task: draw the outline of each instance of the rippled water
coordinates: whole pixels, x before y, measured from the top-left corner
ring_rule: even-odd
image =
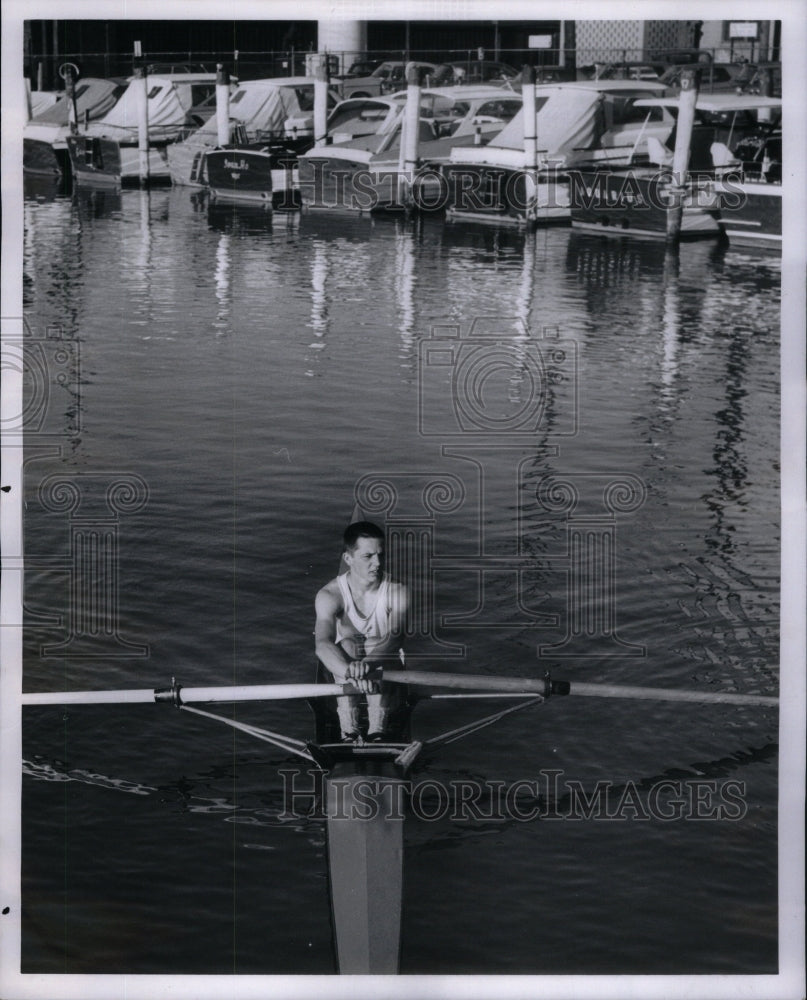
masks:
[[[185,190],[27,200],[24,273],[25,316],[52,382],[26,451],[26,690],[43,690],[240,683],[311,679],[314,592],[336,571],[340,535],[357,495],[380,521],[428,536],[433,572],[425,606],[432,630],[414,644],[415,665],[521,675],[750,693],[777,694],[779,616],[779,261],[744,256],[711,242],[686,245],[676,255],[652,244],[552,229],[526,234],[425,220],[285,217],[206,205]],[[409,973],[758,973],[775,971],[777,960],[777,715],[772,709],[567,698],[519,713],[428,762],[417,780],[539,783],[514,799],[529,818],[408,819],[402,969]],[[23,969],[29,972],[192,973],[328,973],[334,971],[323,825],[316,817],[285,815],[281,770],[294,758],[202,719],[148,706],[25,709],[23,811]],[[78,533],[105,525],[111,588],[92,599],[115,607],[113,634],[78,640],[88,598],[69,589]],[[313,729],[307,705],[288,703],[239,706],[238,718],[305,739]],[[479,317],[510,336],[502,365],[469,368],[466,382],[450,380],[471,344],[487,350]],[[418,707],[416,720],[426,733],[449,729],[495,709],[451,702]],[[613,546],[613,586],[596,577],[574,539]],[[575,816],[578,789],[589,795],[605,781],[614,818]],[[679,818],[641,814],[659,787],[683,799]],[[613,609],[616,628],[574,623],[580,604]]]

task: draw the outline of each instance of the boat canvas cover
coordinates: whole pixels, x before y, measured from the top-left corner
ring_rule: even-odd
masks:
[[[314,80],[307,78],[280,79],[276,80],[268,79],[264,80],[246,81],[240,85],[230,99],[228,116],[245,127],[250,138],[256,137],[258,133],[269,132],[283,133],[285,121],[305,109],[300,107],[298,93],[301,89],[309,92],[312,108]],[[215,138],[217,128],[215,114],[195,133],[200,139],[209,134]]]
[[[185,123],[187,113],[194,104],[193,84],[212,84],[216,81],[213,74],[201,75],[182,74],[178,79],[167,76],[147,76],[149,130],[177,128]],[[137,88],[131,83],[114,107],[101,119],[91,124],[87,130],[89,135],[114,135],[118,131],[136,133],[138,126]]]
[[[76,84],[75,92],[78,121],[82,122],[86,113],[90,119],[96,119],[108,113],[116,102],[121,86],[113,81],[96,78],[87,78]],[[32,123],[43,124],[67,125],[69,119],[71,103],[66,94],[62,94],[54,104],[32,118]]]
[[[31,109],[32,117],[36,118],[48,108],[52,106],[58,101],[59,97],[57,93],[49,91],[32,91],[30,95],[31,99]]]
[[[537,146],[539,151],[553,156],[573,149],[590,148],[595,144],[605,125],[602,109],[602,96],[598,91],[569,89],[561,86],[547,89],[540,88],[536,90],[536,102]],[[490,146],[524,150],[524,113],[522,108],[502,130]]]

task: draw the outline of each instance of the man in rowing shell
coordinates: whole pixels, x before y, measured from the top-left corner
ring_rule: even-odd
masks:
[[[344,534],[343,564],[348,567],[320,590],[316,597],[315,649],[318,659],[332,674],[337,683],[350,682],[363,692],[367,702],[368,722],[368,743],[385,740],[389,716],[395,705],[396,693],[393,685],[377,685],[367,676],[375,667],[400,662],[403,631],[408,604],[408,591],[402,584],[392,581],[384,571],[384,532],[376,525],[366,520],[349,524]],[[337,704],[343,741],[356,741],[360,735],[360,695],[338,697]]]

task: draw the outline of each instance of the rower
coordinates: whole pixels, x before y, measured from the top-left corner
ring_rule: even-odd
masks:
[[[351,682],[363,695],[343,695],[336,700],[342,739],[352,743],[362,737],[361,708],[362,696],[367,700],[367,742],[382,742],[386,737],[390,714],[396,705],[397,695],[394,685],[376,684],[368,675],[383,663],[400,665],[404,625],[408,604],[407,587],[390,579],[384,570],[384,532],[374,522],[358,521],[349,525],[344,534],[343,571],[321,589],[316,596],[315,648],[317,657],[338,683]]]

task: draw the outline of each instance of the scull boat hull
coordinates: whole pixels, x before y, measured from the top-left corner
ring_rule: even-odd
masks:
[[[327,826],[329,884],[336,956],[339,974],[397,974],[399,966],[402,905],[406,773],[409,759],[398,759],[409,746],[409,722],[412,706],[407,700],[394,715],[389,743],[341,743],[335,698],[320,698],[310,701],[316,717],[316,742],[308,747],[324,771],[323,800]],[[324,683],[329,679],[323,665],[318,664],[317,680]]]

